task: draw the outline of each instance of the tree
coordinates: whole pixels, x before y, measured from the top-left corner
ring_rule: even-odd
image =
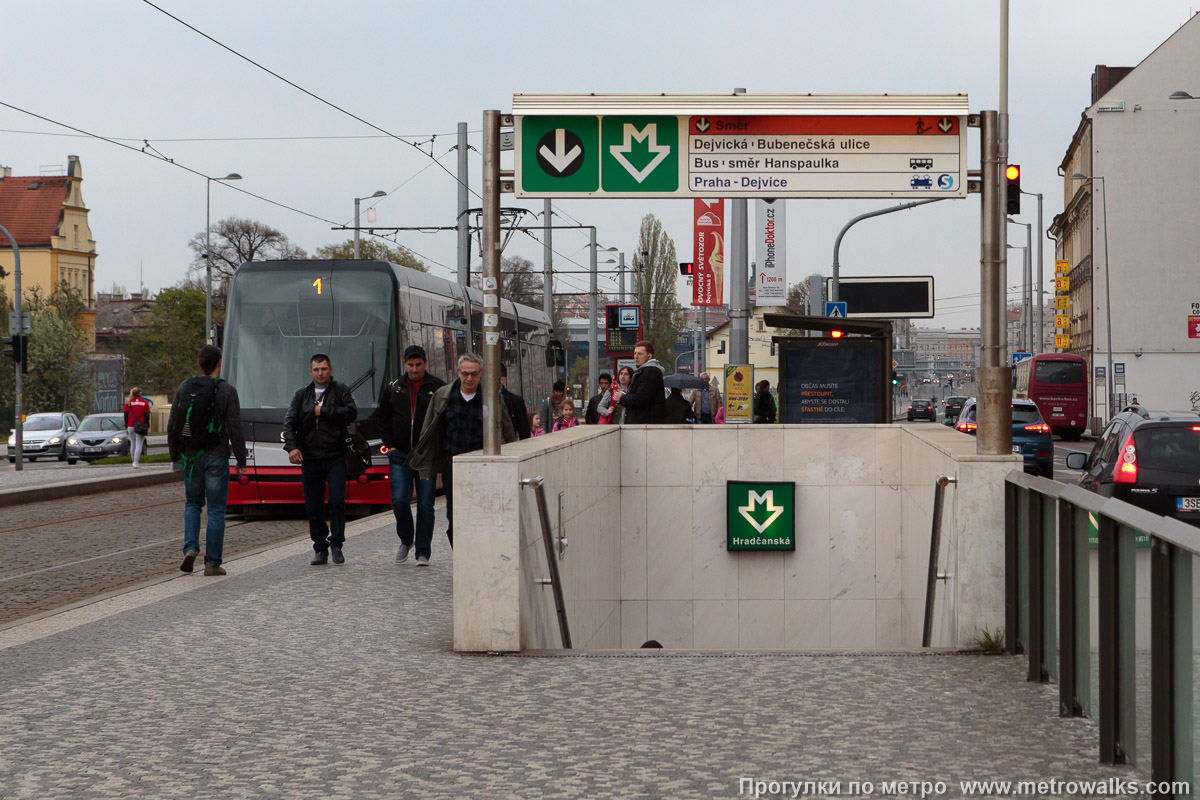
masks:
[[[543,277],[535,271],[533,262],[520,256],[501,258],[500,296],[518,304],[540,309],[543,301]],[[477,288],[482,287],[482,275],[475,275],[470,282]]]
[[[78,318],[87,305],[81,293],[72,287],[62,285],[47,299],[37,286],[29,292],[23,307],[31,312],[32,331],[28,348],[28,372],[23,383],[23,408],[28,412],[70,411],[82,416],[90,408],[95,386],[87,361],[90,350],[85,332],[77,325]]]
[[[819,272],[814,272],[800,282],[793,284],[789,287],[785,303],[787,309],[793,313],[801,315],[809,315],[809,285],[812,278],[824,278]],[[822,298],[824,294],[822,290]]]
[[[134,332],[128,340],[125,351],[128,360],[126,376],[129,383],[143,388],[144,393],[157,393],[172,396],[179,385],[197,371],[196,360],[200,348],[204,345],[205,297],[204,292],[189,288],[171,288],[160,291],[155,303],[153,321],[147,328]]]
[[[401,245],[389,246],[386,241],[375,237],[360,239],[360,259],[387,262],[428,273],[428,266],[411,251]],[[314,257],[325,260],[353,260],[353,239],[348,239],[338,244],[319,247]]]
[[[642,308],[643,338],[653,342],[657,360],[665,366],[674,363],[676,338],[685,325],[683,313],[677,299],[676,283],[678,268],[675,246],[672,239],[665,233],[661,222],[652,214],[646,214],[641,223],[638,246],[633,265],[634,273],[635,297]]]
[[[214,290],[214,307],[218,297],[222,298],[221,308],[227,284],[239,267],[246,261],[276,259],[302,259],[308,257],[302,248],[292,244],[284,233],[268,225],[254,220],[231,217],[214,223],[211,233],[211,250]],[[189,271],[204,280],[206,275],[205,249],[206,243],[206,231],[194,235],[188,245],[195,255]]]

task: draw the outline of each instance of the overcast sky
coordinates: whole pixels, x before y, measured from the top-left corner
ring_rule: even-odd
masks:
[[[750,93],[966,93],[973,112],[998,107],[999,0],[930,0],[926,2],[669,2],[543,3],[268,0],[154,0],[159,7],[309,92],[419,147],[392,139],[254,66],[141,0],[62,0],[5,4],[0,61],[3,103],[129,145],[129,149],[74,133],[11,108],[0,107],[0,162],[19,176],[62,171],[70,154],[81,156],[84,195],[98,252],[96,288],[161,289],[181,281],[193,256],[186,243],[205,226],[205,179],[140,152],[144,148],[207,176],[241,173],[243,181],[212,187],[212,218],[249,217],[275,226],[308,251],[349,238],[330,225],[351,223],[354,197],[389,191],[376,205],[378,226],[453,225],[456,209],[455,181],[428,154],[453,171],[456,123],[466,121],[472,133],[471,186],[479,190],[481,110],[510,110],[513,93],[565,92],[700,93],[746,88]],[[1045,226],[1062,207],[1062,182],[1056,171],[1090,97],[1089,82],[1094,65],[1135,66],[1189,18],[1196,0],[1011,0],[1010,160],[1023,164],[1023,189],[1045,194]],[[938,300],[937,327],[978,326],[979,199],[972,196],[862,222],[847,235],[841,250],[842,275],[934,275]],[[691,258],[691,201],[569,200],[555,203],[566,219],[597,226],[599,243],[633,253],[643,214],[660,216],[682,260]],[[787,265],[789,283],[816,271],[829,274],[834,238],[847,219],[891,201],[792,200],[788,206]],[[456,260],[455,234],[406,233],[398,239],[447,278]],[[586,233],[556,232],[557,268],[580,269],[587,264]],[[505,252],[543,263],[540,243],[518,234]],[[586,290],[587,275],[564,275],[555,291]],[[1020,282],[1019,251],[1012,252],[1009,285]],[[1036,202],[1026,197],[1021,219],[1036,223]],[[978,134],[968,138],[972,168],[979,166]],[[540,212],[541,201],[502,200]],[[1012,226],[1009,243],[1024,244],[1024,230]],[[1053,252],[1047,240],[1044,258],[1052,277]],[[236,192],[235,186],[295,210]]]

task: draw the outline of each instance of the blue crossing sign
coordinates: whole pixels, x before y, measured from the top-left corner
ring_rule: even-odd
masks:
[[[826,301],[824,308],[826,317],[837,318],[846,318],[848,313],[847,308],[847,303],[844,301]]]

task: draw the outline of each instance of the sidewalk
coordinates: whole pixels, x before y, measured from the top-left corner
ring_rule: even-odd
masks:
[[[229,577],[213,579],[195,573],[0,632],[0,798],[53,798],[729,798],[752,796],[740,781],[841,781],[840,793],[813,791],[800,796],[853,796],[848,782],[883,781],[945,781],[949,797],[961,796],[958,780],[1136,779],[1131,769],[1097,765],[1095,723],[1058,717],[1056,688],[1027,683],[1020,659],[950,654],[661,652],[540,654],[496,657],[454,654],[451,649],[451,560],[441,503],[431,567],[393,562],[397,541],[390,515],[366,518],[348,526],[347,566],[309,567],[310,544],[303,540],[227,563]]]

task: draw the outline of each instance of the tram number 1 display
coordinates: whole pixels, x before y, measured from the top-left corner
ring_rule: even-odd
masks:
[[[312,286],[316,289],[316,294],[321,295],[322,293],[322,284],[323,278],[319,277],[312,282]]]

